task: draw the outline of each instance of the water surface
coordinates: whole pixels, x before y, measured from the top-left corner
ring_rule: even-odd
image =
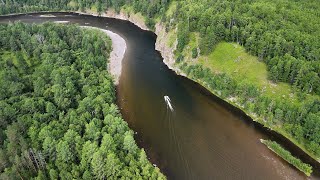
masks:
[[[177,75],[173,72],[163,63],[160,53],[155,50],[155,41],[156,37],[153,33],[141,30],[130,22],[107,18],[79,15],[68,13],[54,13],[55,17],[42,17],[38,14],[21,15],[9,17],[0,17],[0,22],[4,22],[20,20],[24,22],[37,23],[48,21],[64,21],[111,30],[122,36],[127,41],[127,50],[125,54],[120,82],[117,88],[118,104],[125,119],[133,130],[137,132],[136,138],[140,146],[144,147],[152,162],[157,164],[169,179],[242,179],[249,180],[264,179],[268,180],[283,179],[307,179],[307,177],[273,153],[260,143],[260,139],[276,139],[288,146],[293,146],[273,133],[252,122],[247,116],[222,101],[218,98],[209,94],[205,89],[193,82]],[[170,96],[174,111],[168,109],[164,99],[165,95]],[[293,150],[297,155],[301,154],[299,150]]]

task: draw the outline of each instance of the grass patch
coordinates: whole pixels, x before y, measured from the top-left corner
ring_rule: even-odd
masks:
[[[92,5],[90,9],[90,11],[95,12],[93,13],[97,13],[97,9],[96,5]]]
[[[78,7],[78,3],[75,1],[70,1],[68,4],[68,6],[74,8]]]
[[[145,19],[145,17],[139,12],[135,13],[133,7],[129,6],[126,6],[126,5],[122,7],[121,11],[128,15],[135,17],[133,18],[138,18],[139,20],[144,21]]]
[[[286,150],[280,145],[274,141],[268,140],[262,140],[261,138],[261,142],[267,146],[267,147],[289,163],[291,164],[304,173],[308,176],[310,176],[312,172],[312,166],[311,166],[308,164],[304,163],[299,159],[293,156],[292,155],[289,151]]]
[[[177,36],[174,30],[172,30],[168,32],[168,36],[167,45],[171,48],[173,48],[173,46],[177,38]]]
[[[129,14],[133,14],[134,12],[134,10],[132,6],[124,5],[121,10],[122,11],[125,13]]]
[[[298,98],[291,85],[287,83],[274,83],[268,80],[268,73],[266,64],[258,60],[256,56],[249,55],[241,45],[234,43],[222,42],[218,44],[213,52],[207,56],[201,56],[198,61],[204,66],[209,68],[213,71],[219,73],[223,72],[233,77],[240,82],[248,82],[256,86],[261,89],[263,94],[269,97],[275,98],[288,101],[289,98],[292,103],[299,103]]]
[[[127,15],[128,16],[136,22],[138,22],[140,24],[145,24],[145,17],[140,13],[141,12],[135,13],[133,7],[125,5],[125,6],[122,7],[121,10],[122,13]]]
[[[169,6],[167,12],[166,10],[166,15],[167,17],[171,17],[175,12],[176,10],[177,2],[175,1],[171,1],[170,5]]]

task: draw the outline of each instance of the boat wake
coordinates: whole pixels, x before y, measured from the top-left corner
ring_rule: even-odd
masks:
[[[171,104],[171,100],[170,100],[169,96],[164,96],[164,99],[167,105],[167,109],[168,107],[173,113],[174,110]]]
[[[169,139],[169,144],[173,144],[174,149],[173,149],[176,153],[178,157],[182,163],[184,167],[183,168],[184,173],[186,177],[190,177],[190,179],[195,179],[193,176],[192,171],[190,167],[190,163],[188,159],[185,156],[186,153],[183,148],[183,139],[182,139],[176,126],[176,121],[174,121],[175,115],[176,117],[176,111],[175,113],[171,102],[171,98],[170,100],[169,96],[164,96],[164,100],[165,100],[167,106],[166,111],[165,120],[167,120],[169,133],[168,133],[170,138]]]

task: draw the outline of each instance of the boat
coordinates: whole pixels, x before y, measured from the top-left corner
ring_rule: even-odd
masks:
[[[167,105],[167,107],[169,107],[172,112],[173,110],[173,108],[171,104],[171,100],[170,100],[169,96],[166,96],[165,94],[164,99]]]

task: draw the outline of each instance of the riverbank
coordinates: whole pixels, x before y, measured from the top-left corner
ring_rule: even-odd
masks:
[[[220,93],[215,91],[211,90],[206,83],[188,76],[175,64],[175,57],[174,52],[177,44],[177,40],[174,41],[172,47],[168,47],[169,36],[168,32],[166,32],[165,28],[162,24],[158,22],[155,26],[155,30],[154,32],[157,36],[155,47],[163,57],[163,62],[167,65],[169,69],[173,70],[177,74],[188,78],[198,83],[204,87],[209,91],[215,95],[221,97]],[[299,143],[292,138],[286,133],[279,129],[275,129],[269,126],[265,123],[263,123],[263,119],[256,116],[256,114],[249,112],[242,107],[235,99],[227,99],[223,98],[223,100],[240,109],[254,121],[275,132],[278,133],[286,138],[318,163],[319,163],[319,159],[317,159],[314,155],[304,148],[304,146]],[[101,15],[102,16],[112,18],[118,18],[129,21],[136,25],[142,29],[147,30],[145,23],[140,20],[138,22],[135,18],[130,18],[132,15],[125,14],[122,10],[119,14],[112,13],[108,12]]]
[[[122,61],[127,47],[124,38],[123,38],[119,35],[111,31],[89,26],[82,26],[80,27],[86,28],[95,29],[103,32],[107,34],[110,38],[112,42],[112,51],[111,51],[109,60],[108,65],[108,71],[109,71],[111,75],[113,75],[115,81],[115,85],[118,85],[120,76],[122,71]]]
[[[175,48],[177,44],[177,40],[176,39],[172,48],[168,46],[167,45],[168,34],[166,33],[165,28],[161,23],[156,23],[155,27],[155,31],[152,31],[153,32],[157,35],[157,37],[155,45],[155,49],[160,53],[163,58],[163,62],[168,66],[168,68],[174,71],[179,75],[186,77],[188,76],[180,69],[176,66],[175,65],[175,58],[174,54]],[[83,12],[79,11],[75,11],[75,13],[85,15],[90,15],[98,17],[98,16],[112,18],[124,20],[128,21],[134,24],[140,28],[140,29],[148,31],[151,31],[146,25],[142,16],[138,14],[131,14],[121,10],[120,13],[117,13],[113,10],[109,10],[104,13],[99,14],[95,12],[87,10],[87,11]]]
[[[96,12],[95,12],[88,10],[84,11],[86,12],[79,11],[75,11],[75,13],[85,15],[90,15],[98,17],[98,16],[103,17],[113,18],[118,19],[129,21],[137,26],[141,29],[148,31],[151,31],[146,25],[144,22],[144,20],[141,16],[135,15],[126,14],[125,12],[121,11],[119,12],[121,13],[117,13],[113,10],[109,10],[104,13],[101,13],[100,15]]]
[[[313,171],[311,166],[308,164],[304,163],[299,159],[293,156],[292,155],[289,151],[286,150],[282,147],[278,143],[274,141],[260,139],[261,143],[265,144],[268,148],[279,156],[286,161],[294,166],[302,172],[306,174],[308,176],[310,176],[312,172]]]
[[[166,39],[164,38],[168,38],[166,36],[160,38],[160,35],[157,40],[157,42],[157,43],[159,42],[158,39],[159,39],[163,38],[161,39],[164,40],[164,44],[162,41],[162,45],[166,46],[165,45],[165,43]],[[205,85],[205,83],[203,82],[197,82],[200,80],[194,80],[193,78],[194,81],[200,84]],[[172,64],[174,64],[174,58],[171,59]],[[166,54],[164,50],[160,50],[163,51],[159,53],[163,53]],[[172,51],[170,52],[173,52],[172,48],[168,48],[170,50]],[[234,105],[236,103],[229,103]],[[206,87],[208,90],[207,86],[203,86]],[[164,60],[165,62],[166,64],[166,60]],[[170,68],[170,65],[169,68],[171,69],[173,68]],[[189,79],[191,79],[190,76]],[[234,106],[237,107],[237,105]],[[256,120],[256,119],[257,118],[253,119]],[[217,93],[212,93],[215,94]],[[255,116],[250,116],[253,117]],[[174,57],[173,55],[172,57]],[[177,69],[179,69],[178,67]],[[226,101],[228,101],[227,99]],[[242,109],[241,107],[240,109]],[[244,109],[243,111],[245,111]]]
[[[300,144],[282,130],[273,128],[267,124],[265,122],[261,117],[259,117],[255,114],[248,111],[238,102],[236,98],[222,98],[221,96],[221,92],[215,91],[211,89],[207,83],[198,79],[193,78],[184,73],[175,62],[175,57],[174,52],[176,48],[177,42],[176,37],[173,41],[172,35],[167,32],[164,25],[159,22],[155,24],[155,31],[153,31],[157,36],[155,45],[155,49],[160,53],[163,58],[163,62],[167,65],[167,67],[173,71],[177,74],[185,77],[199,84],[205,88],[210,92],[216,96],[219,97],[224,101],[234,106],[242,111],[249,117],[254,121],[275,132],[281,135],[294,144],[300,150],[305,153],[309,157],[307,162],[313,166],[317,166],[313,168],[318,170],[319,165],[314,162],[319,163],[319,159],[318,159],[305,149],[303,145]],[[105,17],[118,19],[125,20],[129,21],[137,26],[141,29],[151,31],[146,25],[139,15],[135,14],[131,14],[122,10],[118,15],[112,10],[101,14],[100,17]],[[76,13],[88,15],[99,16],[97,13],[91,12],[78,12]],[[173,33],[176,33],[176,29],[175,29]],[[315,162],[311,160],[312,158]]]

